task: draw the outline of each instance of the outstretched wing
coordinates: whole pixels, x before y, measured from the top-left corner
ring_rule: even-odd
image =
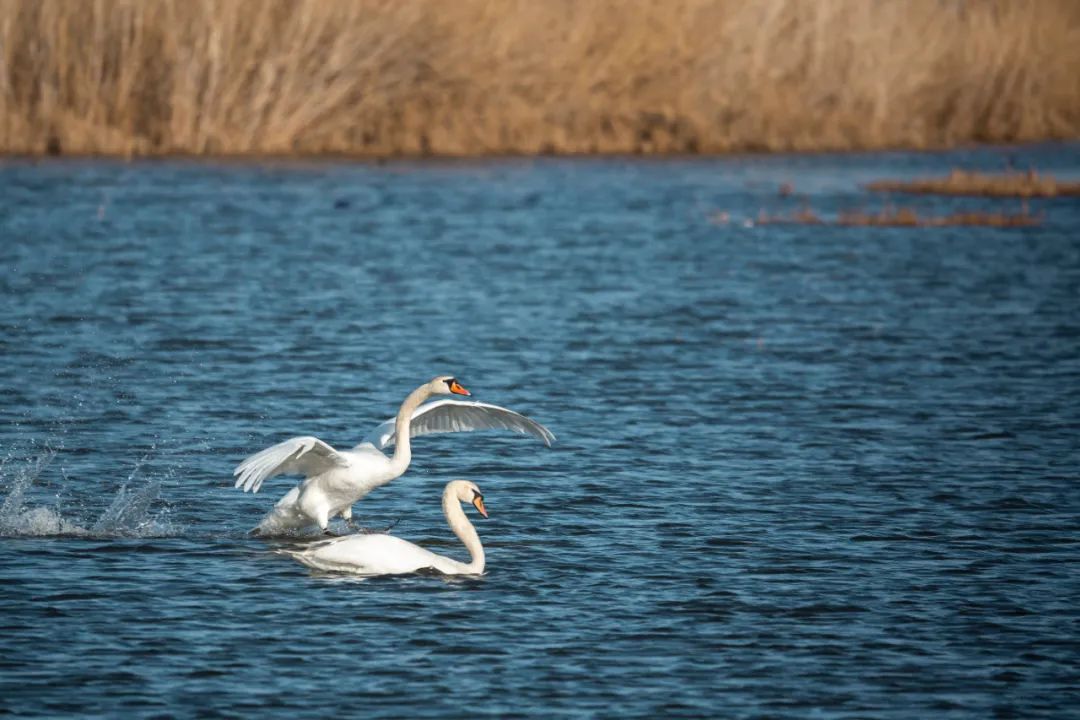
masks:
[[[538,422],[507,408],[480,402],[444,399],[422,405],[413,412],[410,428],[410,437],[436,433],[459,432],[492,429],[501,429],[534,436],[549,446],[555,439],[553,433]],[[395,420],[391,419],[379,425],[364,439],[380,450],[393,445],[396,440]]]
[[[312,436],[294,437],[272,446],[249,457],[236,467],[232,474],[237,477],[235,487],[248,491],[258,492],[265,480],[281,474],[301,474],[307,477],[317,475],[335,467],[348,467],[349,461],[326,443]]]

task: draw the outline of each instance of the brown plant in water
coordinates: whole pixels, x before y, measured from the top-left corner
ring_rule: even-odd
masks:
[[[1041,217],[1032,215],[1025,210],[1015,214],[999,212],[969,211],[956,212],[941,216],[919,215],[917,211],[909,208],[887,209],[877,213],[867,213],[860,211],[843,212],[839,216],[836,224],[850,226],[922,227],[970,226],[1009,227],[1026,227],[1040,225]]]
[[[1049,175],[1041,175],[1034,171],[991,174],[954,170],[944,178],[921,179],[912,181],[878,181],[867,184],[866,189],[879,192],[897,192],[915,194],[961,195],[1003,197],[1039,197],[1080,196],[1080,182],[1070,182],[1060,181]]]
[[[887,207],[877,212],[868,212],[861,210],[841,211],[833,222],[825,219],[808,208],[785,214],[769,214],[761,211],[754,222],[759,225],[816,225],[898,227],[920,228],[957,226],[1020,227],[1029,227],[1041,224],[1041,216],[1031,214],[1026,206],[1018,213],[989,212],[981,211],[960,211],[944,215],[922,215],[916,209]],[[719,215],[714,215],[714,223],[723,224],[717,219]]]
[[[0,151],[14,153],[451,155],[523,153],[648,153],[930,147],[973,141],[1014,141],[1080,135],[1080,4],[1069,0],[1016,0],[887,2],[774,0],[506,1],[374,0],[0,0]]]

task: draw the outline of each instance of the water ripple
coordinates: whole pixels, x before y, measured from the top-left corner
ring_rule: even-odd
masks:
[[[994,165],[997,149],[948,154],[624,160],[375,165],[243,165],[83,162],[0,163],[0,299],[0,449],[7,458],[0,471],[0,712],[18,716],[289,717],[357,711],[369,717],[768,717],[905,718],[1066,717],[1078,714],[1076,573],[1080,565],[1080,367],[1072,341],[1080,335],[1080,210],[1068,200],[1040,201],[1047,223],[1029,230],[744,227],[785,183],[816,188],[815,203],[863,202],[857,183],[895,168],[931,175],[959,163]],[[418,438],[411,472],[357,505],[359,519],[441,552],[463,557],[440,515],[437,494],[447,478],[468,476],[483,487],[492,518],[476,522],[489,557],[483,578],[355,578],[311,571],[274,551],[307,538],[256,539],[246,533],[290,483],[275,479],[257,496],[233,491],[229,471],[245,454],[296,433],[348,447],[391,414],[412,386],[438,372],[455,372],[481,399],[517,408],[550,426],[560,439],[552,449],[520,437],[489,434]],[[1009,149],[1019,163],[1075,174],[1077,146]],[[711,209],[729,210],[737,222],[721,227],[707,222]],[[927,211],[950,211],[953,200],[924,198]],[[103,186],[111,197],[105,218],[97,216]]]

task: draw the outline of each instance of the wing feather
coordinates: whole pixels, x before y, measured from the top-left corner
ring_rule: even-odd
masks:
[[[349,465],[348,460],[326,443],[312,436],[303,436],[289,439],[252,455],[239,464],[232,473],[236,478],[235,487],[248,491],[258,492],[265,480],[283,474],[301,474],[308,478],[336,467],[345,467]]]
[[[410,438],[428,434],[496,429],[507,430],[536,437],[550,447],[555,438],[554,434],[543,425],[519,413],[500,406],[480,402],[445,399],[421,405],[414,411],[410,427]],[[389,419],[378,426],[364,439],[379,449],[384,449],[393,445],[396,440],[395,419]]]

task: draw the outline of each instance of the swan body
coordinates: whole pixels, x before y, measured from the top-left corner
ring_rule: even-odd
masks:
[[[281,474],[300,474],[306,478],[280,499],[255,530],[262,534],[272,534],[316,525],[325,532],[330,519],[340,516],[347,521],[352,520],[352,505],[370,492],[404,473],[411,461],[411,438],[426,434],[491,429],[505,429],[537,437],[550,446],[555,437],[546,427],[514,411],[487,403],[445,400],[422,404],[430,397],[441,394],[471,395],[452,376],[440,376],[414,390],[402,404],[396,417],[377,426],[362,443],[347,451],[337,450],[318,438],[307,436],[292,438],[250,456],[234,469],[235,487],[257,493],[266,480]],[[382,450],[395,445],[393,455],[388,457]]]
[[[471,561],[466,563],[439,555],[400,538],[384,534],[357,534],[316,543],[300,551],[285,551],[303,564],[319,570],[368,575],[405,574],[427,569],[432,569],[449,575],[482,574],[485,567],[485,555],[477,533],[460,506],[464,502],[470,502],[483,517],[487,517],[482,495],[476,484],[465,480],[454,480],[446,485],[443,495],[443,509],[450,527],[469,550]]]

